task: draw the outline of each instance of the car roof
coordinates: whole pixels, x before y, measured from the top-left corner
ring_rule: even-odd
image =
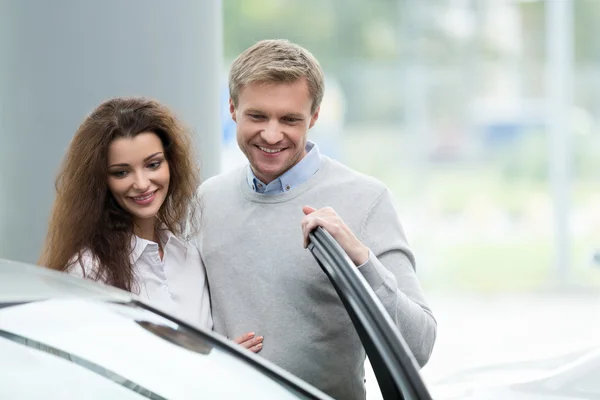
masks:
[[[94,282],[90,282],[80,278],[71,276],[69,274],[34,265],[4,259],[0,259],[0,303],[14,303],[48,299],[76,297],[82,299],[91,299],[109,301],[127,302],[133,300],[134,296],[124,291]]]

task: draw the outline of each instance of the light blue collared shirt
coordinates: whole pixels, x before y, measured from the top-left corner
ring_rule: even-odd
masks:
[[[263,194],[277,194],[286,192],[303,183],[316,173],[320,167],[321,163],[321,157],[318,148],[314,142],[308,141],[305,147],[307,154],[295,165],[279,177],[268,184],[261,182],[254,174],[251,167],[248,168],[247,179],[248,184],[255,192]]]

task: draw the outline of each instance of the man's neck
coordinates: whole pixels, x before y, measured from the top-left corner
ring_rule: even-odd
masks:
[[[257,192],[263,194],[268,194],[279,193],[282,191],[288,191],[302,183],[312,176],[319,168],[321,160],[318,149],[313,142],[308,142],[305,146],[305,150],[301,158],[283,172],[275,176],[265,176],[257,172],[251,165],[247,175],[248,186]]]

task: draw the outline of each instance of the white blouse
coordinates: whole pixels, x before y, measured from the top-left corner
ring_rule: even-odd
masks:
[[[178,238],[169,231],[165,230],[158,233],[164,250],[162,261],[157,243],[140,238],[134,235],[132,239],[132,252],[130,260],[134,267],[134,275],[136,280],[133,286],[133,290],[142,300],[155,307],[188,322],[205,329],[212,330],[213,326],[208,288],[205,269],[198,248],[194,245]],[[88,278],[93,271],[95,262],[89,250],[82,254],[81,264]],[[68,272],[74,275],[83,276],[82,269],[79,265],[75,264]]]

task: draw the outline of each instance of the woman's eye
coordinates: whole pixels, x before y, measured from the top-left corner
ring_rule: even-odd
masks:
[[[161,163],[160,161],[155,161],[157,162],[153,162],[148,165],[149,168],[152,169],[156,169],[160,167]]]
[[[111,175],[116,176],[114,177],[120,178],[125,177],[127,173],[127,171],[113,171],[115,172],[111,172]]]

